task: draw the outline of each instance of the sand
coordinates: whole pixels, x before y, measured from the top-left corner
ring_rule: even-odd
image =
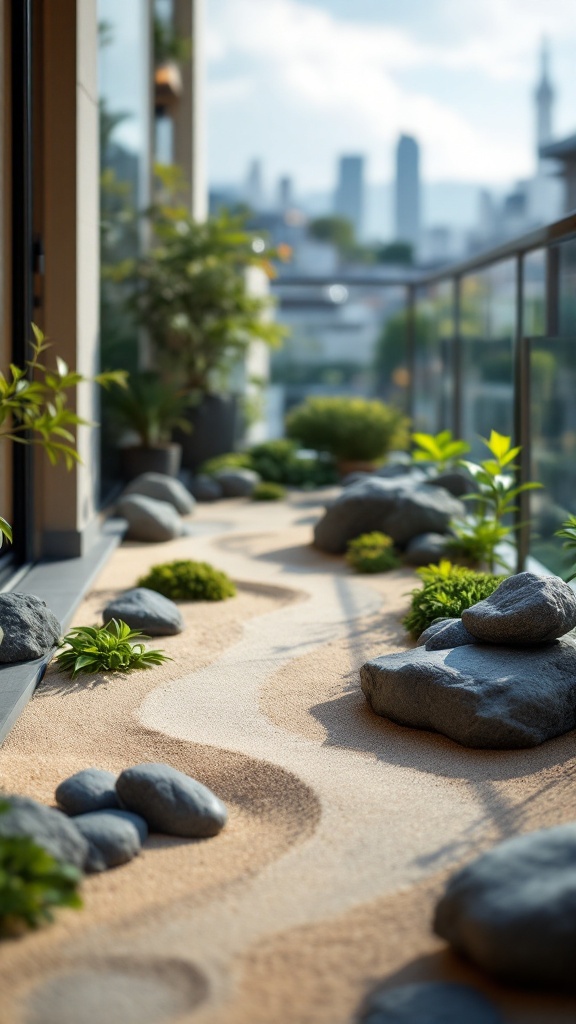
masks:
[[[76,616],[76,624],[94,622],[110,595],[133,584],[148,565],[178,557],[206,558],[239,581],[239,596],[223,603],[182,605],[187,627],[182,635],[156,641],[174,659],[154,671],[69,682],[52,668],[0,752],[0,786],[50,803],[58,781],[88,764],[117,771],[138,761],[164,760],[206,782],[230,807],[230,824],[217,838],[194,842],[155,836],[133,863],[84,881],[84,911],[61,911],[54,926],[0,946],[0,1024],[351,1024],[369,990],[406,979],[450,978],[465,980],[489,994],[512,1024],[562,1024],[575,1020],[576,1000],[516,992],[494,984],[448,952],[429,927],[435,901],[452,870],[503,837],[575,818],[576,800],[570,778],[576,759],[573,734],[528,751],[469,751],[437,735],[398,727],[371,714],[358,687],[358,668],[368,657],[407,646],[400,620],[416,578],[406,569],[371,578],[353,576],[341,559],[321,555],[310,548],[311,524],[320,513],[316,497],[301,496],[271,507],[238,500],[200,508],[192,521],[196,534],[161,546],[126,544],[116,552]]]

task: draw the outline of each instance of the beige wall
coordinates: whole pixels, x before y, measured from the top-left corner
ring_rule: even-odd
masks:
[[[186,181],[190,182],[188,201],[192,216],[201,221],[207,217],[207,191],[204,160],[205,146],[203,116],[203,82],[202,49],[204,0],[174,0],[174,24],[177,31],[187,38],[191,38],[193,46],[192,59],[181,67],[183,92],[177,104],[174,119],[174,162],[183,170]]]
[[[11,200],[10,155],[10,84],[9,5],[8,0],[0,0],[0,369],[5,370],[11,358],[11,323],[10,316],[11,294],[11,220],[10,216]],[[11,485],[11,460],[9,446],[5,443],[0,442],[0,514],[11,521],[12,514]]]

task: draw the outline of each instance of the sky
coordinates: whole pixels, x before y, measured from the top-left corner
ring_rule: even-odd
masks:
[[[291,174],[300,193],[333,189],[337,157],[345,152],[366,154],[368,181],[380,182],[392,179],[394,146],[400,132],[414,134],[421,143],[423,177],[429,182],[485,183],[499,189],[533,173],[534,166],[534,94],[542,36],[547,36],[551,54],[551,77],[556,90],[553,128],[558,138],[576,131],[576,0],[206,0],[206,124],[209,176],[212,185],[243,181],[250,160],[260,156],[270,186],[281,174]]]

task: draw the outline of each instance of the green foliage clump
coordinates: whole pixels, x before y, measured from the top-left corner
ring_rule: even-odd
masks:
[[[183,415],[191,403],[190,395],[164,381],[153,371],[144,371],[131,376],[126,388],[110,396],[109,404],[121,426],[130,428],[137,434],[141,445],[147,448],[169,441],[173,430],[177,428],[189,434],[191,427]]]
[[[305,447],[328,452],[339,460],[381,460],[392,448],[405,447],[407,439],[407,420],[399,409],[375,400],[332,396],[309,398],[289,414],[286,421],[287,436],[298,441]]]
[[[140,631],[132,630],[124,621],[113,619],[103,627],[74,627],[60,642],[61,651],[55,658],[61,670],[71,672],[73,680],[80,672],[93,673],[115,671],[124,672],[134,669],[150,668],[171,659],[160,650],[149,650],[141,641],[145,637]]]
[[[444,559],[439,565],[432,565],[418,569],[417,573],[423,581],[424,586],[411,591],[411,603],[409,612],[402,622],[415,639],[438,618],[459,618],[464,610],[491,595],[506,577],[480,572],[464,567],[455,565]]]
[[[423,433],[412,433],[412,440],[414,444],[413,461],[423,461],[433,463],[440,474],[454,466],[459,458],[470,451],[470,446],[467,442],[455,439],[449,429],[435,435]]]
[[[388,571],[398,567],[400,563],[395,551],[393,541],[389,536],[377,531],[359,536],[348,543],[346,557],[347,562],[359,573],[375,573]]]
[[[263,481],[257,485],[252,493],[252,500],[257,501],[276,501],[284,499],[286,495],[286,489],[280,484]]]
[[[255,445],[249,449],[250,467],[260,474],[264,481],[299,487],[311,487],[328,485],[337,482],[337,473],[332,460],[314,452],[304,455],[299,453],[297,442],[289,439],[278,439]]]
[[[554,535],[564,539],[563,548],[574,551],[576,548],[576,515],[570,514],[567,519],[563,522],[561,528],[556,531]],[[573,572],[567,578],[566,582],[569,582],[576,578],[576,566]]]
[[[236,587],[226,574],[207,563],[188,560],[177,560],[172,562],[153,566],[148,573],[139,579],[137,585],[154,590],[173,600],[190,601],[219,601],[236,595]]]
[[[81,872],[73,866],[59,862],[28,836],[10,836],[0,835],[0,936],[16,936],[28,928],[34,928],[52,920],[54,907],[81,908],[82,902],[77,890],[82,877]],[[10,806],[8,801],[0,804],[0,814],[6,812]]]
[[[244,468],[251,469],[252,465],[250,457],[246,452],[230,452],[212,458],[203,463],[200,469],[201,473],[213,475],[222,470],[227,469],[231,469]]]

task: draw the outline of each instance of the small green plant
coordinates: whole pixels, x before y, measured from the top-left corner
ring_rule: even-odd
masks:
[[[392,539],[383,533],[377,531],[361,535],[348,543],[346,555],[347,562],[359,573],[374,573],[385,572],[398,567],[400,563],[395,551]]]
[[[576,515],[570,514],[564,522],[559,530],[555,531],[554,535],[564,539],[563,548],[573,551],[576,550]],[[570,582],[576,578],[576,566],[573,572],[567,578],[566,582]]]
[[[200,472],[205,474],[212,475],[222,470],[235,469],[251,469],[252,465],[250,457],[247,452],[229,452],[212,458],[203,463],[200,468]]]
[[[113,619],[103,627],[75,627],[64,636],[60,643],[60,653],[55,657],[60,669],[71,673],[73,680],[79,673],[124,672],[134,669],[152,668],[170,659],[162,650],[147,649],[142,640],[147,638],[140,632],[132,629],[122,620]]]
[[[480,572],[442,560],[439,565],[432,565],[418,569],[417,573],[423,582],[424,586],[411,591],[411,603],[409,612],[403,621],[405,627],[415,639],[438,618],[461,617],[462,611],[491,595],[506,577]]]
[[[286,495],[286,489],[281,485],[276,483],[263,481],[256,486],[252,494],[252,500],[257,501],[276,501],[284,499]]]
[[[374,400],[333,396],[309,398],[289,414],[286,421],[286,434],[307,448],[328,452],[338,460],[347,461],[373,461],[383,459],[392,447],[404,447],[406,443],[407,420],[399,409]]]
[[[304,453],[299,452],[297,442],[286,438],[263,442],[249,448],[250,468],[256,470],[264,481],[278,483],[298,487],[319,487],[337,482],[338,477],[333,460],[327,455],[314,452]]]
[[[456,558],[460,559],[477,566],[488,563],[492,552],[494,562],[500,561],[495,553],[498,546],[509,537],[510,533],[509,527],[501,524],[497,520],[479,517],[474,515],[466,519],[452,521],[451,526],[454,536],[447,541],[447,553]]]
[[[451,430],[445,430],[435,435],[424,433],[415,433],[411,435],[414,446],[413,459],[418,462],[429,462],[434,464],[440,474],[455,466],[462,457],[470,451],[470,446],[466,441],[454,439]]]
[[[8,836],[0,834],[0,937],[16,936],[28,928],[35,928],[53,919],[53,909],[58,907],[81,908],[82,902],[77,890],[82,877],[81,872],[73,866],[59,862],[28,836]],[[0,803],[0,815],[9,810],[10,805],[8,801]]]
[[[236,587],[226,574],[207,563],[188,560],[177,560],[172,562],[156,565],[145,575],[139,579],[138,586],[145,587],[156,591],[173,600],[190,601],[218,601],[234,596],[236,592]]]
[[[175,427],[188,434],[191,430],[191,426],[184,414],[191,403],[190,395],[185,393],[161,379],[156,372],[144,371],[131,376],[126,388],[110,396],[110,405],[121,426],[132,430],[137,434],[141,447],[150,448],[169,440]]]

